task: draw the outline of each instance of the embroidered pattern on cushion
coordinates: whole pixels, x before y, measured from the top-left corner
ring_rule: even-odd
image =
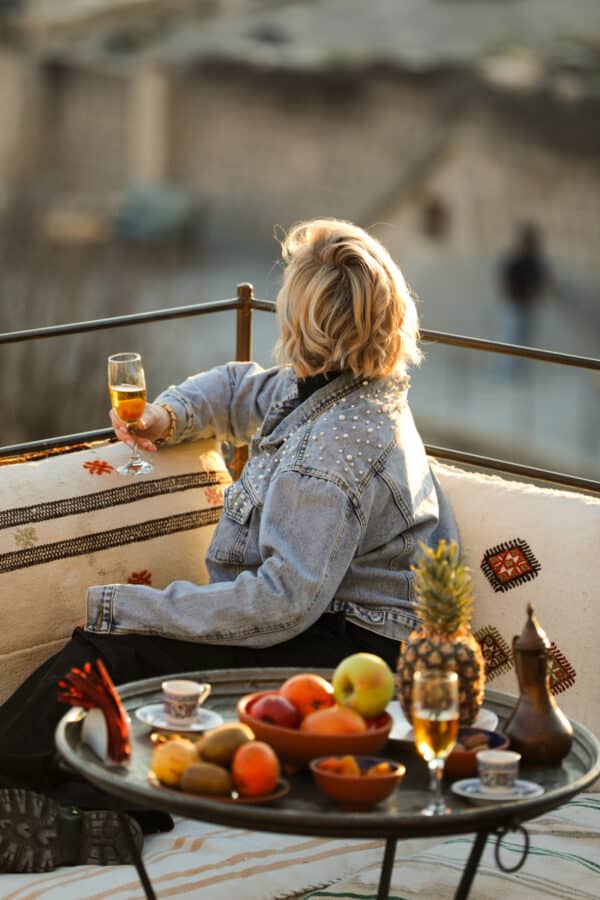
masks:
[[[211,507],[222,507],[224,496],[223,488],[219,486],[210,486],[205,488],[204,493],[207,501]]]
[[[113,466],[105,460],[89,460],[82,464],[85,469],[91,474],[97,475],[110,474],[115,471]]]
[[[504,592],[535,578],[539,573],[541,565],[533,554],[527,542],[519,538],[499,544],[485,551],[481,564],[481,568],[495,592]]]
[[[211,470],[187,473],[132,483],[88,494],[47,501],[22,507],[16,507],[0,511],[0,528],[5,528],[100,510],[136,501],[185,491],[196,488],[209,487],[221,484],[230,484],[228,473]]]
[[[64,540],[0,554],[0,574],[79,555],[86,555],[140,541],[149,540],[165,535],[195,529],[214,524],[220,519],[220,509],[206,509],[189,512],[141,522],[135,525],[126,526]]]
[[[574,669],[567,659],[553,641],[548,650],[549,676],[550,688],[553,695],[558,694],[571,688],[575,682],[576,678],[576,673]]]
[[[15,530],[14,537],[15,542],[19,548],[23,549],[35,546],[39,540],[36,529],[32,526],[29,526],[21,528]]]
[[[507,671],[512,667],[512,654],[509,645],[496,627],[491,625],[485,625],[473,634],[478,642],[479,642],[485,662],[486,670],[486,680],[490,681]]]
[[[129,576],[127,582],[129,584],[135,584],[151,586],[152,584],[152,575],[150,571],[145,569],[137,572],[132,572]]]

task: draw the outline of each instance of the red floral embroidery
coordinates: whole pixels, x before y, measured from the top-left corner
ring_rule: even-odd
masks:
[[[144,569],[140,571],[136,572],[132,572],[128,578],[128,584],[139,584],[151,586],[152,582],[152,575],[150,571]]]
[[[205,488],[204,492],[207,500],[210,505],[214,507],[223,505],[223,488],[219,486],[210,486]]]
[[[83,463],[83,467],[88,470],[88,473],[98,475],[109,474],[113,472],[114,468],[111,464],[104,460],[91,460]]]

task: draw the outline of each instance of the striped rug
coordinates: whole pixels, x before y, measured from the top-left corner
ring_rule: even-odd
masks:
[[[382,842],[374,840],[339,840],[286,836],[233,829],[186,820],[177,820],[175,831],[145,839],[144,860],[158,898],[197,898],[201,900],[283,900],[328,884],[337,879],[347,878],[360,869],[377,865],[383,854]],[[56,869],[53,873],[30,875],[0,875],[0,899],[5,900],[141,900],[145,897],[133,867],[85,867]]]
[[[470,900],[552,900],[600,900],[600,797],[596,794],[582,794],[563,807],[527,824],[531,840],[529,855],[522,869],[514,874],[503,874],[495,865],[493,843],[488,845],[471,889]],[[449,900],[453,897],[472,843],[471,836],[458,836],[441,841],[402,842],[398,844],[389,900]],[[338,880],[328,887],[309,892],[305,900],[375,900],[379,875],[379,860],[372,865],[356,871],[353,877]],[[519,860],[522,838],[516,834],[506,838],[502,845],[501,858],[505,866],[511,867]]]
[[[204,900],[285,900],[302,894],[308,900],[375,900],[383,849],[382,842],[370,840],[335,840],[256,833],[179,819],[173,832],[146,839],[144,858],[159,900],[182,897]],[[492,845],[487,848],[471,891],[471,900],[498,900],[499,896],[515,900],[600,900],[600,797],[596,794],[582,794],[561,808],[528,824],[532,847],[524,867],[514,875],[503,874],[495,865]],[[416,840],[399,842],[389,900],[450,900],[453,896],[473,840],[469,835],[440,840]],[[61,869],[45,875],[0,875],[0,899],[5,900],[143,900],[143,894],[133,867],[82,867]],[[519,836],[509,836],[503,845],[502,859],[508,867],[517,861],[521,845]]]

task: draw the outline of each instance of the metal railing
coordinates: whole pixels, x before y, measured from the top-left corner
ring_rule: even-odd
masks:
[[[275,301],[254,298],[252,285],[248,283],[239,284],[235,298],[107,318],[0,334],[0,344],[15,343],[156,322],[236,310],[236,358],[240,361],[249,361],[252,355],[253,311],[275,312]],[[600,482],[595,480],[459,450],[426,444],[427,454],[474,468],[489,469],[517,475],[528,479],[552,482],[565,486],[600,493]],[[600,359],[579,356],[429,330],[421,330],[422,341],[486,352],[513,356],[588,370],[600,370]],[[91,443],[114,436],[111,428],[90,431],[0,447],[0,460],[16,459],[25,455],[45,455],[69,446]]]

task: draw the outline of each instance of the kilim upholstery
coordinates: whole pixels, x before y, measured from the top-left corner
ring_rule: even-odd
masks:
[[[159,588],[178,578],[204,583],[208,580],[203,558],[222,508],[224,488],[231,479],[222,458],[213,443],[203,442],[165,449],[152,456],[156,470],[148,476],[123,478],[114,470],[129,454],[123,444],[102,444],[86,450],[0,467],[0,610],[3,625],[0,635],[0,700],[9,694],[38,664],[61,647],[76,624],[84,619],[86,591],[88,585],[121,582],[150,584]]]
[[[600,667],[597,662],[600,643],[600,618],[598,612],[597,560],[600,549],[600,499],[574,492],[539,487],[436,463],[434,467],[455,511],[463,552],[472,572],[475,598],[473,628],[482,646],[487,665],[487,685],[516,695],[518,687],[512,659],[512,636],[520,634],[525,623],[527,603],[531,603],[551,643],[551,688],[559,705],[565,713],[600,735]]]
[[[62,645],[84,613],[85,590],[89,584],[129,580],[161,586],[178,577],[205,581],[204,553],[222,506],[222,491],[230,477],[214,446],[204,443],[163,450],[152,457],[157,471],[142,479],[122,479],[113,470],[127,453],[121,445],[106,445],[42,461],[0,467],[0,615],[0,696],[6,696],[36,665]],[[491,686],[515,693],[517,686],[509,650],[512,636],[521,632],[530,600],[555,647],[552,681],[560,706],[600,734],[600,670],[595,661],[600,638],[596,604],[595,564],[600,544],[600,501],[570,492],[547,490],[437,464],[436,471],[455,509],[466,559],[472,568],[476,595],[475,629],[483,644]],[[324,839],[257,833],[178,818],[174,832],[147,838],[143,857],[158,895],[208,900],[284,900],[312,890],[315,897],[345,900],[374,897],[383,851],[382,841]],[[504,896],[521,900],[573,897],[585,900],[600,896],[600,798],[589,793],[529,824],[533,849],[523,869],[513,876],[499,873],[489,846],[472,889],[472,899]],[[471,843],[470,835],[398,843],[390,896],[428,900],[452,898]],[[0,876],[0,895],[48,900],[99,900],[108,896],[144,897],[135,870],[125,866],[60,869],[48,874]],[[502,854],[507,865],[515,864],[520,852],[519,839],[508,837]]]

